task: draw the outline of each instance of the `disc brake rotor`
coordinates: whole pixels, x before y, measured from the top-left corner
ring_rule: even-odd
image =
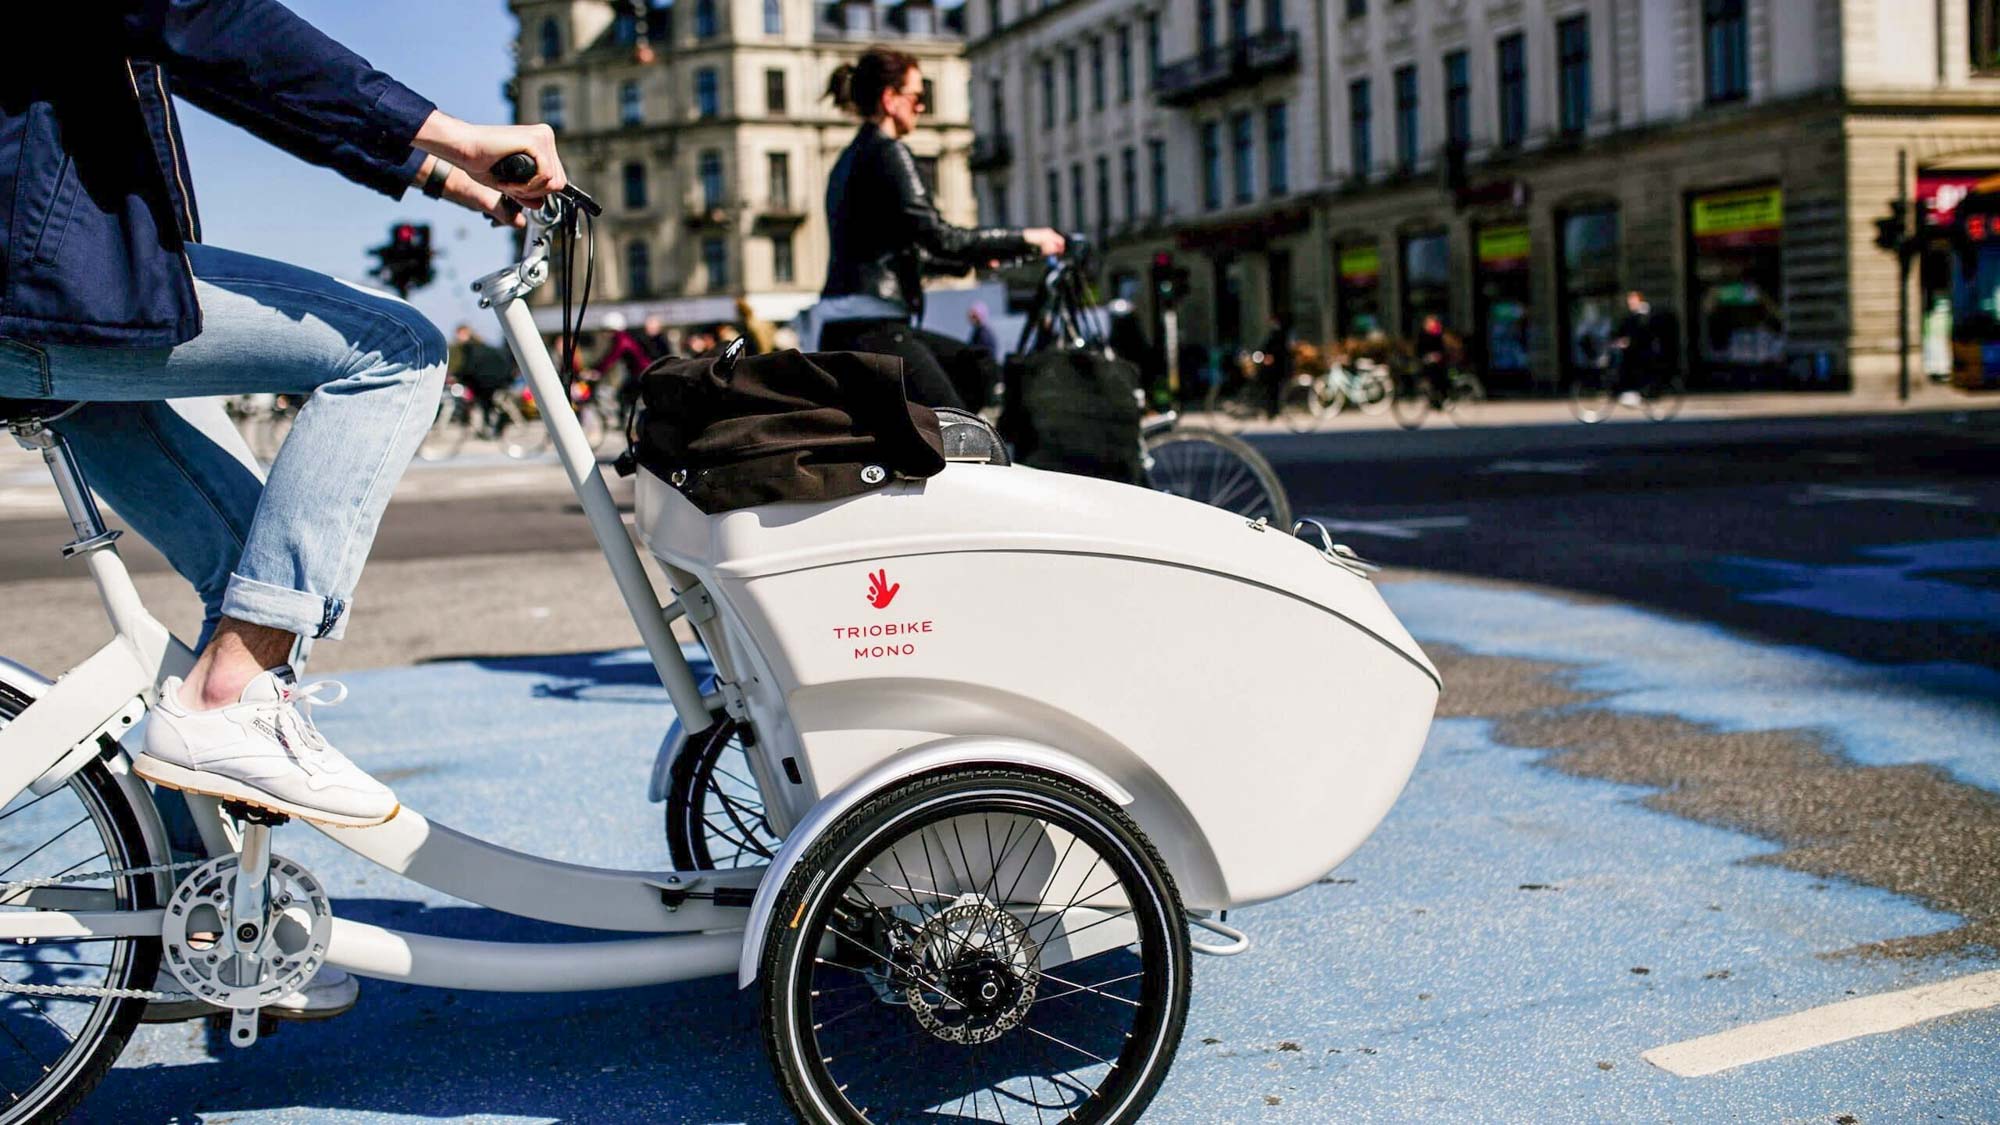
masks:
[[[1026,926],[1012,914],[981,899],[963,900],[931,917],[912,944],[911,952],[919,971],[907,991],[907,1005],[922,1027],[941,1040],[970,1045],[991,1042],[1019,1024],[1035,1001],[1038,978],[1039,946],[1029,935]]]
[[[231,916],[239,857],[229,854],[202,865],[178,883],[166,906],[162,936],[165,965],[189,992],[210,1004],[229,1009],[256,1009],[302,987],[323,964],[328,946],[332,916],[330,901],[318,881],[300,865],[277,854],[270,857],[268,888],[269,925],[261,925],[254,971],[229,942],[238,920]]]

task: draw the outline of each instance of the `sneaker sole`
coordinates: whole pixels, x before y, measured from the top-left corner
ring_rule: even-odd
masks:
[[[395,817],[400,810],[400,803],[385,815],[378,817],[358,817],[298,805],[243,782],[189,769],[155,759],[142,752],[132,759],[133,772],[143,779],[165,787],[191,793],[240,802],[269,811],[332,827],[363,828],[380,825]]]

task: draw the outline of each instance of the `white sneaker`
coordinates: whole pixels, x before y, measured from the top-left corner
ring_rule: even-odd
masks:
[[[319,823],[348,827],[366,827],[385,822],[399,810],[391,790],[362,771],[326,741],[298,705],[333,705],[345,698],[346,688],[326,680],[299,689],[288,666],[262,673],[247,685],[237,703],[209,711],[190,711],[180,698],[181,679],[165,680],[147,726],[144,751],[133,759],[135,774],[162,786],[234,800]]]

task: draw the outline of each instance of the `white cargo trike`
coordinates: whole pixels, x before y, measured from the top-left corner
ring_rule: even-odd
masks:
[[[674,590],[663,608],[575,418],[522,297],[549,278],[552,244],[576,237],[581,193],[532,215],[523,260],[477,284],[544,407],[554,442],[678,716],[693,717],[660,771],[676,871],[598,870],[517,853],[435,824],[411,807],[372,829],[321,829],[343,846],[426,887],[503,912],[608,932],[606,941],[502,944],[401,933],[341,918],[318,878],[271,848],[272,816],[190,796],[208,855],[176,862],[149,789],[132,775],[120,738],[142,720],[162,678],[186,671],[192,654],[144,609],[61,434],[60,408],[11,403],[3,424],[46,458],[77,534],[64,553],[79,559],[100,587],[115,638],[57,681],[0,660],[0,1080],[8,1123],[72,1110],[114,1061],[147,1003],[197,998],[228,1014],[235,1044],[257,1040],[259,1008],[331,964],[368,977],[465,990],[611,990],[727,973],[762,988],[765,1039],[784,1098],[804,1120],[834,1122],[951,1119],[1116,1122],[1136,1120],[1165,1077],[1182,1032],[1193,951],[1239,952],[1249,944],[1222,912],[1304,888],[1350,855],[1382,819],[1410,774],[1433,715],[1439,679],[1349,553],[1228,512],[1146,489],[1007,465],[993,455],[837,502],[703,514],[665,481],[639,475],[637,526]],[[684,614],[712,656],[716,677],[699,684],[669,626]]]

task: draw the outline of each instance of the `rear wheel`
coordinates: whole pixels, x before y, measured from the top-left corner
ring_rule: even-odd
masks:
[[[783,886],[762,961],[766,1042],[784,1097],[802,1121],[851,1123],[932,1120],[1127,1122],[1138,1120],[1165,1077],[1184,1027],[1190,981],[1188,929],[1172,877],[1138,826],[1112,803],[1073,782],[1019,769],[967,768],[906,781],[847,812],[806,852]]]
[[[448,390],[441,400],[432,425],[418,448],[418,457],[427,462],[439,462],[458,456],[472,429],[471,404]]]
[[[151,909],[159,902],[154,874],[92,875],[97,872],[130,871],[155,863],[144,842],[138,813],[101,759],[78,771],[65,786],[40,797],[27,790],[0,810],[0,881],[16,888],[0,893],[0,917],[53,909],[84,910]],[[0,990],[0,1123],[56,1120],[73,1111],[114,1065],[147,1003],[141,998],[39,995]],[[154,988],[161,948],[156,938],[91,940],[0,941],[0,981],[8,985],[129,990]],[[13,719],[30,701],[0,683],[0,728]],[[82,876],[86,879],[25,889],[19,883]]]
[[[1320,380],[1308,375],[1302,375],[1295,378],[1285,389],[1280,402],[1280,413],[1286,425],[1294,433],[1302,434],[1316,430],[1328,412],[1326,404],[1322,397]]]
[[[1611,390],[1613,381],[1608,370],[1596,369],[1582,369],[1575,374],[1571,387],[1571,403],[1573,413],[1579,421],[1589,424],[1600,422],[1609,416],[1616,402]]]
[[[1455,425],[1463,426],[1468,424],[1486,398],[1485,387],[1478,377],[1467,372],[1455,372],[1451,375],[1446,406],[1447,415]]]
[[[1390,408],[1393,395],[1393,387],[1388,375],[1377,366],[1360,371],[1353,379],[1348,394],[1350,402],[1366,415],[1378,415]]]
[[[1679,412],[1683,404],[1684,390],[1681,380],[1677,377],[1650,383],[1642,393],[1642,406],[1647,417],[1656,422],[1672,420]]]
[[[1246,442],[1234,436],[1197,427],[1177,427],[1145,440],[1145,476],[1149,487],[1238,513],[1248,519],[1266,519],[1274,526],[1290,529],[1292,510],[1284,487],[1267,460]]]
[[[1399,426],[1407,430],[1414,430],[1422,426],[1432,408],[1431,391],[1428,380],[1420,377],[1413,377],[1402,381],[1395,387],[1391,402],[1391,411]]]

